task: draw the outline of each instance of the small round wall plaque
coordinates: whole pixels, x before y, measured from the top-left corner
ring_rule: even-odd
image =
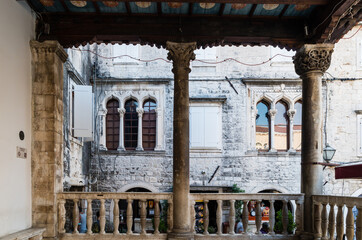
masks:
[[[25,136],[25,135],[23,131],[21,131],[20,130],[19,135],[20,140],[24,140]]]

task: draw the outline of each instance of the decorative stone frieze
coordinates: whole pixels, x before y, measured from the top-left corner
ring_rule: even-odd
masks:
[[[299,50],[293,58],[296,73],[300,76],[308,72],[315,71],[319,71],[323,73],[329,68],[334,45],[332,44],[317,44],[309,45],[311,44],[306,44]]]

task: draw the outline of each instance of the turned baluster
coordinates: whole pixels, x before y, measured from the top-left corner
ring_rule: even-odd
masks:
[[[362,206],[359,206],[357,207],[358,213],[356,221],[356,240],[362,240]]]
[[[155,229],[154,230],[154,234],[159,234],[160,232],[159,233],[160,217],[160,212],[159,201],[160,200],[156,199],[154,201],[154,212],[155,210],[154,219],[154,225]]]
[[[204,217],[203,215],[204,221],[204,230],[203,234],[206,235],[210,234],[209,233],[208,231],[209,223],[209,213],[208,204],[209,200],[204,200],[204,208],[203,213]]]
[[[141,208],[140,214],[141,226],[141,234],[146,234],[146,200],[140,200]]]
[[[247,233],[248,223],[248,219],[249,221],[248,217],[249,215],[248,206],[248,202],[249,201],[245,200],[243,202],[243,212],[242,221],[243,225],[244,233]]]
[[[335,205],[334,203],[330,203],[329,221],[329,227],[328,225],[329,231],[328,230],[329,234],[329,239],[332,240],[334,239],[335,229],[336,225],[335,212],[334,207],[335,209]]]
[[[303,202],[301,201],[296,201],[297,210],[296,211],[296,223],[297,227],[296,234],[299,235],[304,231],[303,226]]]
[[[172,200],[169,200],[168,203],[168,213],[167,217],[168,227],[168,232],[171,232],[173,229],[173,204]]]
[[[61,199],[60,198],[58,207],[59,215],[59,223],[58,227],[59,229],[59,233],[65,233],[65,228],[64,228],[66,220],[66,215],[65,202],[67,202],[63,199]]]
[[[343,208],[343,204],[339,204],[341,205],[338,205],[337,222],[336,230],[337,234],[337,240],[343,240],[344,228],[344,223]]]
[[[119,209],[119,204],[118,206],[119,199],[113,199],[114,204],[113,215],[114,231],[113,233],[116,235],[119,234],[119,214],[120,216]]]
[[[354,218],[352,210],[353,209],[353,205],[347,205],[348,211],[347,210],[346,225],[346,232],[347,240],[353,240],[354,236]]]
[[[256,228],[256,234],[260,234],[261,224],[262,220],[261,205],[261,200],[257,200],[256,203],[256,214],[255,218]]]
[[[105,234],[105,199],[100,199],[100,204],[101,202],[100,209],[100,234]]]
[[[288,233],[288,221],[289,223],[288,216],[288,208],[287,204],[288,202],[287,200],[283,200],[282,215],[282,220],[283,230],[283,234],[287,235]]]
[[[92,217],[93,215],[92,206],[92,199],[87,199],[87,234],[92,234],[92,229],[93,221]]]
[[[196,222],[196,218],[195,214],[196,216],[195,207],[195,202],[196,201],[192,200],[190,206],[190,215],[191,225],[190,223],[191,227],[190,225],[191,229],[191,232],[195,234],[196,233],[195,226],[196,224],[195,220]]]
[[[328,222],[327,207],[326,208],[327,204],[328,203],[323,202],[322,205],[322,211],[321,215],[322,219],[321,232],[322,239],[327,239],[328,226]]]
[[[127,217],[127,235],[133,234],[132,233],[133,217],[133,210],[132,206],[133,200],[131,199],[127,199],[127,213],[126,211]]]
[[[230,200],[230,204],[229,219],[229,234],[235,234],[234,228],[235,226],[235,200]]]
[[[275,211],[274,204],[275,200],[270,200],[269,218],[270,231],[269,233],[270,235],[274,235],[275,234],[274,230],[275,220]]]
[[[78,203],[78,199],[74,199],[73,202],[74,202],[73,211],[73,234],[77,234],[79,233],[78,231],[79,215]]]
[[[221,200],[217,200],[217,211],[216,215],[217,225],[217,234],[220,235],[222,234],[222,205],[223,201]]]
[[[321,231],[322,233],[321,226],[321,222],[322,224],[321,217],[321,212],[320,203],[316,202],[315,204],[314,202],[314,239],[321,239]]]

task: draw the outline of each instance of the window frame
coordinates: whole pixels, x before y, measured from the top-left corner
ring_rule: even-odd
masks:
[[[256,123],[257,117],[255,117],[255,131],[254,135],[255,139],[255,149],[259,152],[266,152],[270,151],[271,147],[271,119],[269,113],[269,112],[271,108],[271,104],[267,101],[265,99],[261,99],[263,100],[258,101],[256,105],[256,109],[258,109],[257,107],[259,103],[262,103],[266,105],[268,110],[267,114],[268,122],[268,148],[266,149],[257,149],[256,146],[256,131],[257,125]],[[259,114],[258,112],[257,114]]]
[[[139,106],[139,104],[137,100],[133,98],[126,100],[124,104],[125,112],[123,121],[124,121],[123,131],[124,141],[124,147],[126,151],[131,151],[136,150],[136,149],[138,145],[138,131],[139,131],[138,127],[139,123],[139,119],[137,109]],[[132,126],[134,125],[132,124],[129,126],[131,129],[131,133],[126,133],[126,122],[128,121],[132,123],[134,121],[133,115],[137,116],[136,117],[137,121],[136,127]],[[132,102],[137,103],[135,106],[135,111],[133,112],[127,112],[127,110],[126,106],[129,101],[134,101]],[[127,143],[130,142],[135,142],[133,141],[137,142],[135,143],[135,147],[131,146],[132,147],[127,146]],[[134,140],[132,136],[130,141],[126,139],[126,134],[128,134],[135,137],[135,139]],[[131,119],[127,119],[127,114],[132,114],[132,118]],[[133,133],[133,129],[137,129],[136,133]]]
[[[276,150],[279,152],[287,152],[290,148],[291,150],[290,141],[290,120],[288,115],[288,111],[290,110],[288,105],[282,98],[275,103],[275,109],[277,110],[276,106],[279,102],[280,103],[285,106],[285,113],[284,111],[285,116],[282,116],[285,118],[286,122],[286,149],[278,149],[276,146],[276,122],[274,119],[274,146],[275,150]],[[277,111],[276,116],[278,113]]]
[[[189,121],[190,127],[189,125],[190,137],[190,143],[189,141],[190,150],[221,150],[222,148],[222,133],[223,129],[222,118],[222,103],[205,102],[191,102],[189,106],[189,115],[190,119]],[[205,108],[210,107],[217,108],[218,114],[217,119],[217,123],[216,123],[218,128],[216,134],[217,140],[217,144],[214,146],[206,146],[205,139],[205,128],[204,131],[203,135],[204,141],[204,145],[202,146],[193,146],[192,143],[192,115],[191,108],[194,107]],[[206,120],[205,116],[205,112],[204,111],[203,117],[204,125]]]
[[[142,119],[142,130],[141,128],[142,134],[142,146],[145,152],[146,151],[154,151],[155,146],[156,148],[157,136],[157,102],[154,100],[150,98],[148,99],[146,99],[143,104],[143,109],[144,111]],[[145,135],[147,136],[154,135],[154,139],[153,144],[154,144],[153,148],[145,147]],[[147,103],[149,103],[152,102],[155,104],[154,112],[148,111],[150,112],[145,111],[146,108],[144,107],[148,107],[150,108],[152,106],[146,106]],[[154,134],[152,134],[148,132],[148,134],[144,134],[144,129],[146,129],[147,128],[148,130],[153,129],[154,129]],[[148,121],[146,119],[145,121],[145,117],[148,113],[150,116],[154,115],[154,120],[149,119]],[[148,122],[154,122],[154,126],[147,126],[146,128],[145,123],[146,121]],[[146,141],[149,143],[152,141]]]
[[[109,99],[106,104],[107,113],[105,117],[105,142],[107,150],[117,150],[118,146],[119,148],[120,140],[119,136],[120,132],[120,116],[118,110],[120,106],[120,104],[118,100],[113,98],[111,99]],[[117,116],[116,119],[118,116],[118,124],[114,125],[111,129],[108,125],[108,121],[109,123],[108,117],[112,115],[113,117]],[[111,102],[116,102],[118,103],[118,107],[111,107],[117,109],[117,111],[111,113],[109,109],[111,108],[107,105]],[[113,147],[110,147],[109,144],[110,141],[108,139],[109,134],[107,130],[112,129],[113,140],[112,143]],[[117,122],[117,121],[113,119],[112,121],[113,123]],[[118,128],[118,133],[114,133],[116,129],[117,130]],[[115,142],[115,137],[118,140],[116,141]]]

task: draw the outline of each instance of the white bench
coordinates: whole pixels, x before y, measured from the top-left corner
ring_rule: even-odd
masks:
[[[45,230],[45,228],[31,228],[11,234],[3,237],[0,237],[0,240],[39,240],[43,239],[42,236]]]

